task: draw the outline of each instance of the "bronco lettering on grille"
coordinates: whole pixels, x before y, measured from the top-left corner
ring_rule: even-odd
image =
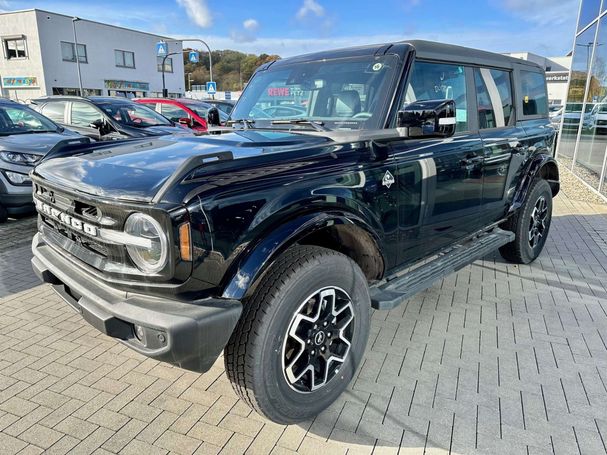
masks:
[[[38,211],[48,216],[73,229],[82,232],[91,236],[98,236],[98,230],[96,226],[87,223],[38,200],[35,200],[35,204]]]

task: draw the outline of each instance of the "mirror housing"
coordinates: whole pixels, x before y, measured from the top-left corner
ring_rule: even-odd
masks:
[[[208,110],[207,115],[207,125],[210,127],[214,127],[221,126],[221,122],[219,112],[217,108],[213,107]]]
[[[413,138],[434,137],[444,138],[452,136],[455,132],[456,128],[456,109],[454,100],[443,100],[434,100],[414,102],[405,106],[404,110],[398,111],[397,118],[397,128],[408,128],[407,137]]]
[[[180,118],[178,119],[178,123],[189,127],[192,127],[192,121],[190,118],[184,117],[185,118]]]
[[[94,128],[99,130],[104,127],[104,122],[102,119],[98,119],[88,125],[92,128]]]

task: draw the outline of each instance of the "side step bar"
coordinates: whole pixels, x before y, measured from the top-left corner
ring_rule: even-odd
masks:
[[[513,241],[515,237],[514,233],[496,228],[490,232],[455,246],[451,250],[420,266],[395,278],[383,281],[372,287],[370,291],[372,308],[380,310],[388,310],[393,309],[412,296],[430,287],[437,281],[455,272],[494,251],[500,247]]]

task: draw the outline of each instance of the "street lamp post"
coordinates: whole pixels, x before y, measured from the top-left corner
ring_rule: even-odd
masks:
[[[172,40],[168,41],[170,42],[182,43],[187,41],[190,42],[194,41],[203,44],[206,48],[208,52],[209,60],[209,72],[210,82],[213,82],[212,56],[211,50],[208,44],[204,41],[200,39],[196,38],[187,38],[182,40]],[[170,55],[174,55],[177,53],[169,54],[167,53],[164,57],[163,61]],[[164,62],[163,64],[163,88],[164,86]],[[165,42],[164,40],[160,43]]]
[[[73,17],[72,20],[73,31],[74,41],[74,51],[77,69],[78,80],[79,86],[79,92],[80,96],[84,96],[82,81],[80,63],[78,51],[78,43],[76,29],[76,25],[75,27],[76,22],[82,20],[77,17]]]
[[[161,69],[162,75],[162,92],[163,98],[167,98],[168,95],[165,82],[165,65],[166,61],[169,56],[174,55],[181,54],[181,52],[175,52],[171,53],[168,53],[163,57]]]

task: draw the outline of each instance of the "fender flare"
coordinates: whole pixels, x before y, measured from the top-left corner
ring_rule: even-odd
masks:
[[[377,237],[364,220],[352,214],[341,212],[327,212],[323,213],[311,213],[303,215],[284,223],[269,233],[264,233],[260,240],[246,250],[226,274],[228,278],[224,281],[222,298],[239,299],[245,297],[251,287],[278,255],[295,243],[310,234],[327,227],[334,225],[346,225],[355,226],[367,232],[374,242],[380,255],[381,251]]]
[[[525,167],[524,175],[517,189],[510,208],[509,213],[516,211],[525,201],[528,191],[532,183],[535,179],[542,171],[547,166],[555,166],[557,173],[557,180],[548,180],[548,181],[553,189],[553,197],[559,192],[560,182],[558,179],[558,165],[556,160],[550,155],[542,153],[535,156],[531,159],[529,164]]]

